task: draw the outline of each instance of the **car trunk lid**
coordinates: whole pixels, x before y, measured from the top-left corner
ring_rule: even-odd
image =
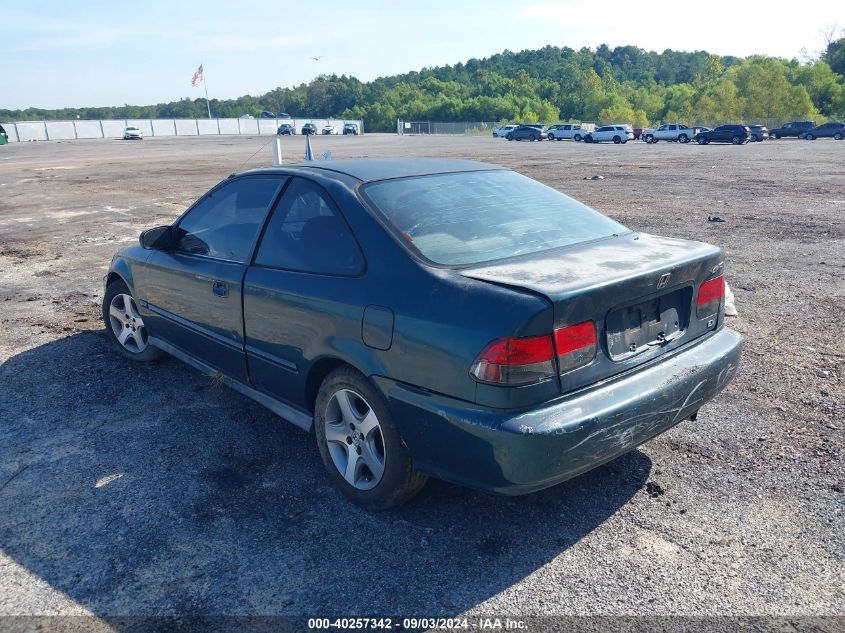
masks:
[[[505,261],[460,269],[462,275],[476,279],[531,291],[547,298],[554,305],[554,327],[558,329],[589,321],[595,322],[598,345],[595,359],[587,365],[562,374],[560,378],[562,392],[566,392],[628,370],[665,354],[718,327],[721,314],[698,316],[695,303],[698,288],[703,281],[721,274],[723,254],[719,248],[703,243],[642,234],[629,233],[609,238],[519,257]]]

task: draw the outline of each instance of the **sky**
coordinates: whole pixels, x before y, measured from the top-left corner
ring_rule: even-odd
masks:
[[[815,54],[824,47],[823,30],[845,26],[845,1],[805,0],[800,4],[804,20],[796,20],[786,4],[755,0],[716,0],[687,2],[566,0],[540,2],[509,0],[417,0],[411,3],[379,0],[242,3],[214,0],[148,0],[144,2],[89,0],[17,3],[26,9],[11,8],[11,0],[0,0],[0,108],[142,105],[203,96],[203,86],[192,88],[189,80],[202,62],[210,98],[225,98],[262,94],[278,86],[293,86],[324,73],[353,75],[363,80],[484,57],[505,50],[537,49],[546,45],[580,47],[634,45],[649,50],[703,50],[723,55],[763,54],[800,59],[806,50]],[[724,29],[725,20],[740,27]]]

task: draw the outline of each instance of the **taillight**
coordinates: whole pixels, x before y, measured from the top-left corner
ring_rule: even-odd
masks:
[[[479,381],[507,386],[515,386],[536,383],[554,376],[554,349],[551,335],[521,338],[503,338],[492,342],[479,354],[471,369],[471,374]]]
[[[593,321],[587,321],[563,328],[559,328],[554,331],[554,338],[560,373],[564,373],[590,363],[596,357],[597,343],[596,330]]]
[[[697,314],[700,319],[717,313],[725,295],[725,288],[724,277],[723,275],[704,282],[700,285],[697,297]]]

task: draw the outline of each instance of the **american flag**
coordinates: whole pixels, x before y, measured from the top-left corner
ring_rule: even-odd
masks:
[[[203,68],[202,63],[196,71],[193,76],[191,82],[192,87],[196,86],[199,83],[203,81]]]

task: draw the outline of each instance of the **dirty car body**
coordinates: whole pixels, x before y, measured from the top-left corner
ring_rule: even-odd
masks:
[[[694,414],[729,383],[738,367],[742,337],[724,326],[723,252],[713,245],[634,232],[551,188],[503,168],[477,162],[429,159],[357,160],[320,162],[249,171],[232,176],[203,197],[174,224],[142,234],[142,244],[126,247],[114,257],[106,282],[124,281],[138,305],[149,343],[205,371],[223,375],[225,382],[306,430],[312,430],[321,383],[340,366],[357,370],[384,401],[417,471],[476,488],[507,494],[526,493],[559,483],[626,452]],[[225,208],[220,221],[191,219],[216,199]],[[223,249],[216,245],[222,230],[232,244]]]

